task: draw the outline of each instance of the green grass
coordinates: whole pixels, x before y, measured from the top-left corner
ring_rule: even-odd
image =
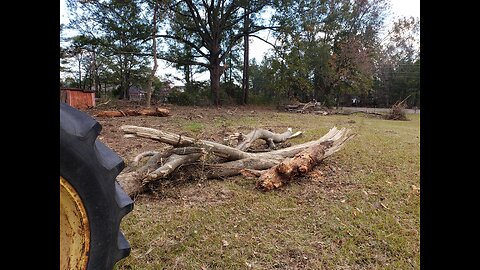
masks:
[[[351,128],[357,135],[346,147],[322,163],[319,168],[326,172],[333,167],[337,172],[326,177],[302,179],[273,192],[264,193],[255,189],[254,180],[237,177],[220,180],[200,180],[162,185],[153,193],[136,199],[134,210],[122,221],[122,229],[132,247],[131,255],[117,264],[115,269],[420,269],[420,195],[416,187],[420,187],[420,115],[408,115],[409,121],[392,121],[360,116],[326,116],[280,113],[272,112],[253,115],[248,114],[222,115],[213,119],[198,119],[180,124],[180,128],[194,133],[213,134],[222,129],[246,132],[255,127],[270,128],[277,132],[283,132],[288,127],[305,132],[303,137],[292,139],[292,145],[319,138],[333,126]]]
[[[197,122],[193,121],[189,121],[185,123],[183,129],[188,132],[188,131],[193,133],[196,134],[200,133],[203,129],[204,128],[202,124],[202,123]]]

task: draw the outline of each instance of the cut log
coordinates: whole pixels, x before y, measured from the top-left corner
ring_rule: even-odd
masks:
[[[168,109],[162,108],[154,108],[150,109],[133,109],[119,110],[101,111],[94,115],[97,117],[114,117],[133,116],[137,116],[141,115],[146,116],[154,116],[163,117],[170,116],[170,112]]]

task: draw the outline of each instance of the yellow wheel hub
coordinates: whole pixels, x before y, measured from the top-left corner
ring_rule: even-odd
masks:
[[[76,191],[64,178],[60,176],[60,269],[83,270],[87,268],[89,246],[90,240],[90,235],[88,219],[84,205],[80,197]]]

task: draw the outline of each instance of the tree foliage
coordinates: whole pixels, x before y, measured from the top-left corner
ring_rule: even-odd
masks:
[[[60,28],[76,30],[76,34],[69,38],[69,46],[60,46],[60,58],[61,71],[74,75],[68,82],[83,88],[106,89],[107,84],[118,86],[123,98],[127,96],[130,85],[151,85],[155,66],[152,62],[154,55],[169,62],[182,74],[186,92],[173,95],[177,100],[185,95],[204,100],[208,97],[216,105],[226,102],[247,103],[247,98],[260,103],[271,103],[286,100],[308,101],[314,99],[329,106],[349,105],[351,97],[359,97],[364,106],[388,106],[409,96],[407,103],[411,106],[420,106],[419,70],[420,62],[418,37],[420,26],[418,18],[400,18],[392,24],[386,35],[382,35],[385,28],[384,21],[389,10],[389,0],[138,0],[125,1],[117,0],[67,0],[71,19],[69,25]],[[267,29],[272,31],[274,41],[269,42],[274,48],[261,62],[252,61],[246,74],[248,63],[241,58],[248,55],[248,51],[242,51],[242,42],[249,41],[246,37],[261,38],[257,33]],[[206,84],[195,81],[194,74],[210,72],[209,91],[205,91]],[[267,9],[270,16],[268,20],[261,19]],[[157,5],[158,17],[154,12]]]
[[[270,78],[270,82],[281,82],[285,86],[275,88],[280,90],[276,92],[286,98],[304,101],[311,99],[321,100],[330,105],[340,101],[343,94],[359,94],[371,91],[374,78],[375,49],[379,44],[378,35],[383,23],[388,6],[386,0],[360,1],[326,0],[307,0],[295,1],[285,0],[276,2],[276,12],[273,18],[281,26],[275,34],[279,43],[274,54],[271,68],[277,68],[273,75],[286,77],[285,83],[280,79]]]
[[[145,73],[146,57],[150,55],[148,51],[149,45],[144,41],[149,40],[150,28],[150,23],[147,18],[145,9],[147,5],[143,2],[138,0],[124,1],[117,0],[95,1],[66,0],[71,19],[68,28],[75,31],[76,35],[71,38],[71,50],[82,55],[86,53],[92,57],[89,65],[94,65],[95,75],[97,81],[102,77],[108,76],[111,83],[120,86],[123,98],[127,98],[129,86],[136,83],[135,78],[145,78],[149,73]],[[106,74],[98,74],[99,69]]]
[[[163,51],[162,58],[181,66],[192,65],[201,66],[208,70],[210,74],[211,92],[215,106],[220,104],[220,78],[225,70],[225,61],[232,51],[240,42],[245,33],[245,29],[241,24],[246,14],[252,17],[263,10],[270,2],[262,0],[253,1],[239,0],[214,0],[210,1],[200,0],[185,0],[181,1],[173,1],[167,5],[166,11],[170,15],[164,33],[158,36],[166,40],[166,50]],[[269,27],[262,25],[258,25],[256,20],[252,19],[247,30],[251,34]],[[249,1],[249,7],[248,12],[244,12],[246,5]],[[181,47],[187,55],[178,52]]]

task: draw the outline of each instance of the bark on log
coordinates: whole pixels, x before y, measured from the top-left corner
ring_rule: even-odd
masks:
[[[97,117],[113,117],[132,116],[137,116],[141,115],[146,116],[154,116],[163,117],[170,116],[170,112],[168,109],[162,108],[154,108],[150,109],[133,109],[119,110],[101,111],[94,115]]]
[[[243,169],[264,170],[276,165],[280,163],[285,157],[278,156],[276,157],[264,158],[260,157],[248,158],[217,164],[205,164],[207,178],[219,178],[232,176],[239,175]]]

